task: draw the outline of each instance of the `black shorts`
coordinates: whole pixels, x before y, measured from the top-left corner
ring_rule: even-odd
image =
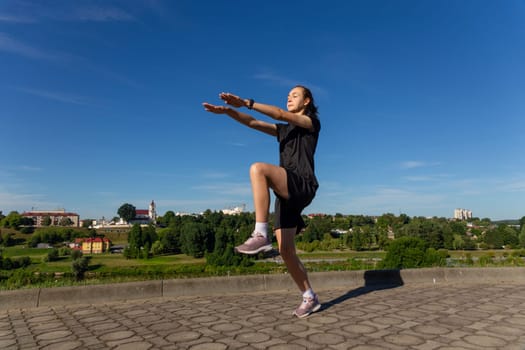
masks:
[[[285,199],[276,194],[275,207],[274,229],[297,228],[297,234],[306,226],[301,215],[302,211],[311,203],[315,195],[318,185],[307,181],[295,173],[287,170],[287,181],[289,198]]]

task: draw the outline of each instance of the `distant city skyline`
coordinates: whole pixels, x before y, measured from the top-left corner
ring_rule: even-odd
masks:
[[[64,215],[68,216],[76,214],[80,217],[72,221],[79,223],[84,220],[103,220],[107,222],[119,217],[118,213],[113,215],[98,217],[84,217],[79,213],[67,211],[65,208],[56,208],[52,209],[26,211],[19,214],[43,215],[47,213],[54,213],[58,215]],[[203,214],[203,212],[177,212],[168,209],[166,212],[158,213],[156,209],[156,205],[153,199],[148,205],[148,209],[142,209],[132,203],[121,203],[124,204],[131,204],[136,208],[137,216],[137,220],[139,220],[147,217],[154,221],[155,221],[158,216],[164,216],[167,211],[172,211],[177,215],[186,215]],[[471,210],[463,208],[455,208],[449,216],[441,216],[433,215],[427,217],[441,217],[460,220],[467,220],[475,218],[483,219],[488,217],[477,217]],[[235,215],[246,211],[246,205],[240,205],[240,206],[218,209],[213,209],[209,208],[205,210],[209,210],[217,212],[222,212],[227,215]],[[386,214],[392,214],[396,216],[403,215],[407,215],[410,217],[418,217],[416,216],[411,216],[405,213],[401,213],[397,214],[393,213],[383,213],[379,215],[371,215],[355,213],[344,213],[340,212],[334,213],[328,213],[320,212],[318,213],[309,213],[312,214],[317,214],[336,215],[334,214],[351,215],[380,216]],[[518,220],[525,216],[525,215],[517,218],[507,218],[507,220]],[[4,213],[2,214],[6,215],[9,213]]]
[[[250,2],[255,11],[243,6],[225,6],[223,2],[123,0],[58,0],[50,2],[5,0],[0,3],[0,150],[0,211],[65,208],[87,218],[112,217],[123,202],[142,207],[155,198],[158,212],[202,212],[246,204],[246,211],[253,211],[248,169],[256,161],[278,164],[277,140],[240,125],[227,117],[204,112],[202,102],[221,103],[218,94],[224,91],[285,108],[288,91],[298,83],[310,87],[319,109],[322,126],[316,158],[316,170],[320,185],[316,198],[304,213],[338,213],[375,216],[390,212],[394,215],[452,217],[454,208],[469,208],[477,217],[495,220],[520,218],[525,215],[525,164],[523,160],[525,120],[525,1],[461,0],[452,1],[386,0],[313,1],[291,2],[271,0]]]

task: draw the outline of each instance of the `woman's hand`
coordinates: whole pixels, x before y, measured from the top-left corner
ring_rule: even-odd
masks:
[[[206,111],[211,112],[217,114],[224,114],[228,112],[229,107],[224,106],[220,106],[214,105],[206,102],[202,104],[204,105],[203,106]]]
[[[237,96],[230,93],[220,93],[219,95],[222,100],[229,105],[230,105],[237,108],[246,106],[246,101]]]

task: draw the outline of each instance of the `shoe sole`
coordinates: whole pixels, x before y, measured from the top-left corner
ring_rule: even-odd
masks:
[[[297,315],[297,314],[294,310],[293,315],[299,318],[303,318],[307,317],[313,313],[318,311],[321,308],[322,304],[320,303],[318,303],[311,311],[302,315]]]
[[[250,251],[246,250],[240,250],[237,248],[235,248],[235,251],[239,253],[250,255],[254,255],[259,253],[262,252],[267,252],[272,250],[274,248],[270,245],[265,245],[267,246],[263,246],[255,250]]]

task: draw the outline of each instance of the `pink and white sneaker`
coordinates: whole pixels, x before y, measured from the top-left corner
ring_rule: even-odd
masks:
[[[257,254],[261,252],[267,252],[273,249],[270,241],[268,238],[257,232],[253,232],[250,238],[240,245],[235,247],[235,251],[239,253],[251,255]]]
[[[321,304],[318,299],[317,295],[314,295],[314,298],[309,298],[303,297],[303,301],[299,306],[294,312],[293,314],[299,318],[303,318],[308,316],[312,313],[317,311],[321,308]]]

